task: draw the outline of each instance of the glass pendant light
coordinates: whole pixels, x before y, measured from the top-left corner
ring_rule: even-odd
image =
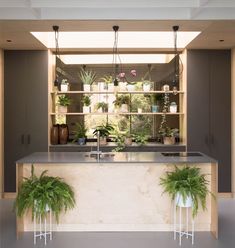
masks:
[[[55,76],[54,85],[55,87],[59,87],[59,82],[57,73],[56,69],[57,69],[56,63],[57,65],[57,58],[59,55],[59,42],[58,44],[59,36],[59,26],[55,26],[51,27],[53,28],[55,36],[55,49],[56,47],[55,52]]]
[[[174,64],[174,70],[173,87],[173,93],[175,96],[178,92],[177,85],[177,83],[179,79],[179,73],[177,71],[177,61],[178,57],[177,42],[177,31],[179,30],[179,26],[174,26],[172,27],[174,34],[174,51],[175,55]]]

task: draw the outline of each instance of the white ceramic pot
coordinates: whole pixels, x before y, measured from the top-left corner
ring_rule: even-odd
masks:
[[[115,84],[111,83],[109,84],[108,85],[108,91],[110,92],[114,92],[114,85]]]
[[[100,91],[104,91],[105,89],[105,83],[103,82],[98,82],[98,90]]]
[[[62,92],[67,92],[69,89],[69,85],[67,84],[61,84],[61,86],[60,87]]]
[[[165,91],[169,91],[170,89],[169,85],[165,84],[164,86],[163,84],[162,90]]]
[[[61,113],[67,113],[68,106],[67,108],[67,106],[63,106],[59,105],[58,108],[58,112]]]
[[[193,205],[192,197],[191,196],[187,196],[184,202],[183,199],[183,198],[181,194],[177,193],[175,198],[176,206],[181,207],[192,207]]]
[[[90,113],[90,106],[83,106],[83,113]]]
[[[137,112],[138,110],[138,113],[142,113],[142,108],[138,108]]]
[[[128,83],[126,87],[128,91],[135,91],[135,85],[129,84]]]
[[[127,82],[119,82],[119,91],[126,91],[127,89],[126,88]]]
[[[122,104],[120,110],[120,112],[128,112],[128,105],[126,104]]]
[[[175,144],[175,137],[164,137],[163,140],[164,144],[167,145],[171,145]]]
[[[150,91],[151,89],[151,85],[149,84],[143,84],[143,91]]]
[[[87,92],[90,92],[91,91],[91,87],[90,84],[83,84],[83,90]]]

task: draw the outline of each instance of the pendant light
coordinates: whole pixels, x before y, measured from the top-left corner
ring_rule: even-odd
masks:
[[[177,84],[179,80],[179,72],[177,72],[177,67],[179,71],[179,67],[177,65],[177,59],[179,59],[179,57],[177,47],[177,31],[179,30],[179,26],[174,26],[172,27],[174,34],[174,51],[175,55],[174,64],[174,70],[173,87],[173,94],[176,95],[177,93]]]
[[[55,76],[54,85],[55,87],[59,87],[59,82],[57,73],[56,69],[57,69],[56,65],[57,63],[57,59],[60,53],[59,52],[59,42],[58,44],[59,36],[59,26],[54,26],[51,28],[53,28],[55,35],[55,49],[56,47],[55,52]]]
[[[118,34],[119,26],[113,26],[114,36],[113,54],[113,74],[114,80],[113,82],[115,87],[117,87],[119,82],[118,73],[119,75],[118,70],[119,72],[118,60],[120,60],[120,57],[118,53]]]

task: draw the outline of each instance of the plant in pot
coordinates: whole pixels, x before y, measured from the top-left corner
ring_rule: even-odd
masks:
[[[116,100],[113,102],[115,106],[115,107],[119,107],[120,108],[120,112],[128,112],[128,107],[130,104],[130,99],[129,95],[125,94],[121,94],[123,95],[118,95],[116,96]]]
[[[122,151],[125,147],[125,138],[124,134],[121,133],[116,130],[115,130],[113,134],[113,136],[112,140],[116,143],[117,147],[112,150],[114,152],[118,152]]]
[[[102,102],[98,102],[100,103],[97,103],[96,107],[99,113],[100,112],[104,112],[102,113],[107,112],[108,112],[108,103]]]
[[[91,101],[90,96],[86,95],[85,96],[84,95],[82,99],[83,107],[83,113],[90,113],[90,109]]]
[[[135,91],[136,83],[134,82],[128,82],[126,87],[128,91]]]
[[[91,86],[94,82],[96,80],[97,76],[96,72],[95,72],[91,70],[86,70],[82,68],[79,74],[79,76],[83,84],[83,87],[84,91],[89,91],[91,90]]]
[[[108,91],[113,92],[114,90],[114,86],[113,79],[112,75],[106,75],[102,78],[100,79],[105,82],[106,86],[106,89],[108,89]]]
[[[147,91],[146,92],[151,90],[152,84],[152,82],[148,80],[143,80],[143,91]]]
[[[31,175],[29,178],[25,178],[20,187],[14,204],[14,208],[18,217],[21,217],[25,214],[30,210],[32,210],[32,220],[35,216],[37,220],[41,216],[43,219],[46,215],[48,210],[51,209],[52,213],[56,218],[57,224],[59,221],[59,217],[60,213],[74,208],[75,204],[75,199],[73,190],[62,178],[49,176],[46,176],[47,170],[43,171],[39,177],[35,175],[34,171],[34,167],[32,164],[31,171]]]
[[[179,130],[176,128],[171,128],[167,126],[165,126],[165,127],[160,130],[159,129],[159,134],[161,135],[163,139],[163,143],[166,145],[171,145],[175,144],[175,139],[179,134]]]
[[[166,176],[160,179],[160,185],[162,185],[164,189],[164,193],[168,193],[171,197],[172,200],[175,200],[176,206],[183,207],[192,207],[192,214],[194,218],[198,212],[199,205],[201,205],[203,210],[207,209],[206,208],[206,198],[209,192],[211,194],[207,187],[208,181],[206,178],[207,174],[201,174],[200,169],[196,167],[190,166],[183,166],[182,168],[175,166],[175,171],[166,172]]]
[[[59,104],[58,109],[58,111],[61,113],[67,113],[67,109],[70,104],[71,104],[72,100],[66,95],[60,95],[58,99],[58,106]]]
[[[129,132],[127,132],[124,136],[125,140],[124,138],[124,144],[127,146],[131,146],[132,145],[132,141],[133,135]]]
[[[68,79],[63,79],[60,85],[60,90],[63,92],[67,92],[69,89],[69,84],[67,80]]]
[[[151,108],[152,112],[160,112],[160,107],[162,104],[164,100],[164,95],[162,94],[152,94],[151,97],[151,101],[152,105]]]
[[[141,132],[133,134],[134,142],[135,140],[136,144],[142,146],[140,145],[145,145],[147,143],[149,136],[144,133],[139,133]]]
[[[93,133],[96,137],[99,131],[100,139],[100,145],[107,145],[107,138],[111,133],[112,131],[113,133],[114,129],[112,125],[108,123],[107,123],[104,125],[105,124],[97,126],[93,132]]]
[[[76,123],[76,129],[74,133],[74,138],[73,142],[76,142],[77,141],[79,145],[85,145],[86,143],[86,135],[87,129],[83,123]]]

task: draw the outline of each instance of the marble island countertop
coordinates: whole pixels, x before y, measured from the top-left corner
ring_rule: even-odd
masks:
[[[165,153],[165,154],[158,152],[123,152],[113,153],[115,152],[108,153],[104,153],[97,159],[97,155],[86,152],[37,152],[27,156],[16,161],[17,164],[28,164],[61,163],[121,163],[217,163],[216,160],[202,153],[198,152],[179,153],[175,152],[171,153]]]

